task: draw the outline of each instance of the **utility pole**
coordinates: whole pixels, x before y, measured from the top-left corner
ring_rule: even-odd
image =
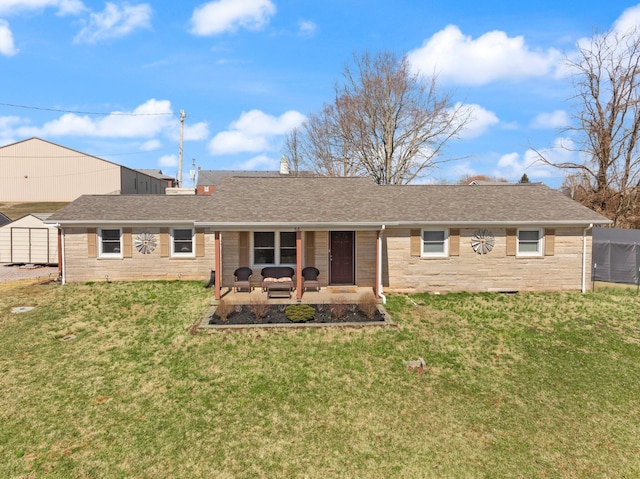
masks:
[[[181,109],[180,112],[180,127],[179,150],[179,161],[177,178],[178,188],[182,187],[182,179],[183,157],[183,144],[184,124],[184,120],[186,117],[185,111]]]

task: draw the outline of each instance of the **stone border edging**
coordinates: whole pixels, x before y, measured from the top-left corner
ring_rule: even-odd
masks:
[[[379,327],[394,327],[398,325],[393,322],[390,315],[382,305],[378,305],[378,309],[385,319],[380,322],[354,322],[332,323],[274,323],[252,324],[231,324],[227,325],[219,324],[212,325],[208,323],[208,319],[215,311],[215,305],[208,309],[203,318],[197,327],[198,329],[207,330],[242,330],[260,328],[312,328],[335,327],[348,327],[359,328],[372,326]]]

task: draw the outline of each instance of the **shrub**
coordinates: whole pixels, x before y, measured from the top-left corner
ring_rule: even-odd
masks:
[[[377,302],[375,296],[371,291],[361,296],[358,303],[358,307],[363,314],[370,320],[374,320],[377,310],[378,312]]]
[[[349,307],[349,305],[344,302],[344,298],[337,298],[329,304],[329,310],[332,316],[337,320],[342,320],[344,317]]]
[[[248,306],[249,310],[253,313],[258,320],[264,318],[270,312],[271,306],[269,302],[265,299],[261,297],[252,298]]]
[[[314,318],[315,314],[315,309],[313,306],[305,304],[299,304],[295,305],[290,305],[286,308],[285,312],[286,316],[290,321],[295,322],[303,322],[308,321]]]
[[[222,321],[226,321],[228,317],[228,316],[233,310],[233,306],[223,300],[220,300],[216,308],[215,313],[220,319]]]

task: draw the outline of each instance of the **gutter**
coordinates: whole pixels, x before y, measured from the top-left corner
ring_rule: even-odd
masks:
[[[51,225],[59,225],[64,224],[64,226],[87,227],[93,227],[106,225],[129,226],[155,226],[159,227],[178,226],[190,226],[194,225],[194,221],[184,220],[169,220],[160,222],[156,220],[136,220],[127,219],[123,220],[68,220],[56,223],[43,221],[44,224]]]
[[[582,264],[582,283],[581,290],[583,294],[586,293],[586,251],[587,235],[587,231],[594,227],[593,222],[588,227],[584,228],[583,233],[583,241]]]

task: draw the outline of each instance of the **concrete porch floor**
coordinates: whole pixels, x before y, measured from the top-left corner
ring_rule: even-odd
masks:
[[[362,296],[366,294],[373,294],[373,289],[369,287],[343,286],[330,286],[323,287],[318,291],[309,290],[304,292],[300,301],[302,304],[326,304],[334,302],[341,302],[351,304],[357,304]],[[295,290],[293,291],[290,298],[268,298],[267,293],[262,291],[260,287],[256,287],[250,292],[236,292],[229,288],[222,288],[221,293],[221,299],[230,304],[248,304],[253,300],[266,300],[272,304],[293,304],[297,302]]]

